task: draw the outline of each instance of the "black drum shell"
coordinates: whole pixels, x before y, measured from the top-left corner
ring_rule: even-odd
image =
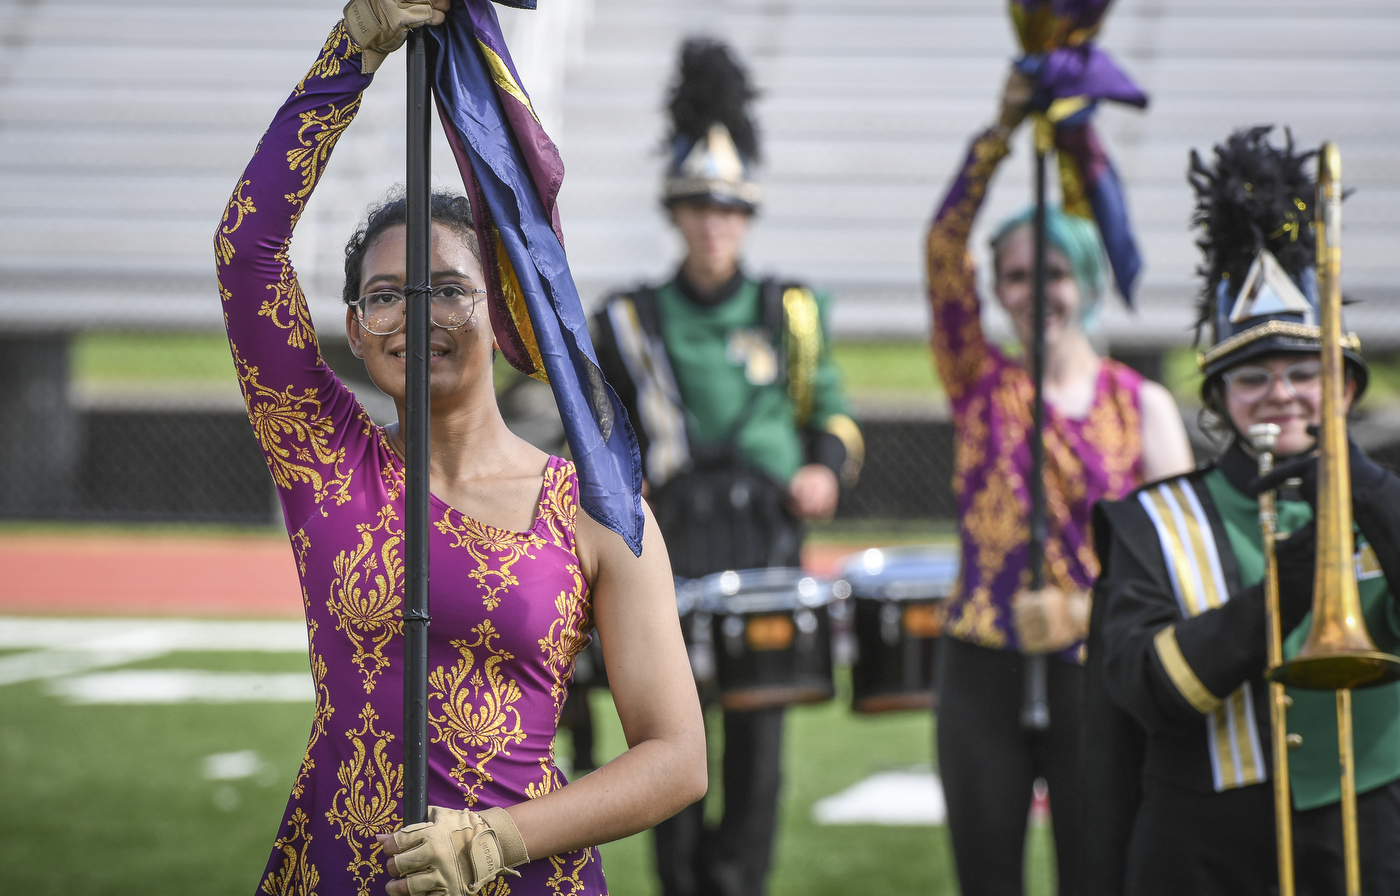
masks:
[[[731,711],[755,710],[793,704],[822,702],[834,696],[831,619],[828,606],[824,604],[744,613],[715,612],[710,620],[721,707]],[[779,638],[785,623],[791,638]],[[766,645],[761,632],[768,632]]]
[[[852,621],[854,652],[852,667],[852,707],[856,712],[870,713],[900,710],[929,710],[937,707],[936,671],[947,597],[955,593],[961,560],[959,547],[948,543],[870,549],[846,559],[838,591],[844,592]]]
[[[852,667],[852,708],[859,713],[876,713],[901,710],[929,710],[937,706],[936,672],[943,607],[942,600],[893,600],[853,596],[849,601],[852,606],[856,654]]]

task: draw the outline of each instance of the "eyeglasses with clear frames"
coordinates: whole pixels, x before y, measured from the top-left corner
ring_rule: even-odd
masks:
[[[361,328],[374,335],[388,337],[404,327],[406,302],[404,292],[394,289],[381,289],[363,296],[357,302],[357,320]],[[486,290],[448,284],[433,287],[429,293],[432,324],[444,330],[457,330],[471,320],[481,296],[486,295]]]
[[[1254,365],[1239,367],[1223,373],[1225,386],[1230,395],[1240,401],[1251,404],[1261,400],[1271,393],[1276,378],[1282,381],[1288,394],[1293,397],[1313,402],[1320,397],[1321,387],[1320,361],[1310,360],[1289,365],[1279,375],[1265,367]]]

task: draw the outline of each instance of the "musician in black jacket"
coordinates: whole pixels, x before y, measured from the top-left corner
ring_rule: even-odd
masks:
[[[1311,225],[1315,186],[1303,167],[1310,155],[1269,144],[1267,127],[1237,133],[1218,148],[1212,167],[1193,157],[1207,279],[1200,318],[1214,336],[1201,357],[1204,405],[1231,442],[1218,461],[1196,472],[1150,484],[1123,501],[1099,504],[1093,529],[1104,570],[1096,585],[1088,646],[1085,741],[1086,891],[1090,896],[1277,893],[1277,877],[1269,695],[1262,676],[1267,662],[1256,458],[1245,434],[1254,423],[1273,423],[1282,429],[1274,452],[1282,461],[1309,456],[1316,441],[1308,428],[1320,423],[1320,345]],[[1290,689],[1287,712],[1297,894],[1327,896],[1343,894],[1336,715],[1334,693]],[[1353,705],[1363,892],[1400,894],[1400,682],[1354,692]],[[1352,501],[1357,526],[1355,572],[1368,628],[1382,651],[1400,648],[1400,610],[1388,582],[1400,574],[1400,479],[1352,447]],[[1295,655],[1309,632],[1316,540],[1313,526],[1316,461],[1300,463],[1301,489],[1285,488],[1278,502],[1280,611],[1285,660]],[[1345,339],[1347,407],[1365,388],[1368,372],[1354,334]]]

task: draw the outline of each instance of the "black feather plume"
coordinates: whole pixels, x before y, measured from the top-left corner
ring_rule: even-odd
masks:
[[[1191,223],[1204,229],[1197,243],[1204,255],[1204,263],[1197,269],[1204,282],[1198,305],[1197,331],[1213,319],[1218,285],[1223,278],[1241,284],[1260,249],[1267,248],[1290,276],[1296,278],[1315,261],[1315,239],[1313,233],[1315,182],[1304,167],[1317,151],[1296,152],[1291,131],[1284,129],[1286,145],[1276,148],[1267,138],[1274,128],[1271,124],[1238,131],[1214,149],[1214,165],[1209,167],[1193,149],[1188,177],[1196,193],[1196,206]]]
[[[668,104],[671,121],[670,142],[682,137],[691,142],[701,139],[715,123],[723,124],[728,130],[740,154],[754,163],[760,160],[757,130],[746,105],[759,94],[750,84],[746,70],[728,45],[712,38],[692,37],[683,42],[677,76],[671,87]]]

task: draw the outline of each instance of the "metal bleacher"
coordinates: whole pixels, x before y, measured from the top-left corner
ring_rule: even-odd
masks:
[[[571,266],[586,305],[614,287],[669,274],[679,249],[656,199],[662,169],[663,101],[679,41],[691,33],[730,39],[752,65],[766,157],[759,175],[768,195],[749,244],[749,268],[801,278],[835,293],[834,331],[842,339],[924,339],[927,331],[919,247],[925,222],[974,131],[990,121],[1013,44],[1004,3],[982,0],[541,0],[538,12],[500,11],[508,42],[541,117],[560,145],[567,170],[561,203]],[[305,71],[340,12],[341,0],[0,0],[0,419],[0,516],[98,513],[77,482],[120,483],[130,464],[114,460],[116,416],[87,419],[68,386],[68,339],[80,330],[220,330],[211,241],[229,192],[276,108]],[[1101,337],[1115,353],[1150,357],[1188,341],[1197,254],[1187,223],[1192,199],[1184,177],[1189,148],[1207,148],[1238,126],[1289,123],[1304,146],[1329,138],[1341,144],[1347,188],[1345,270],[1349,322],[1371,353],[1400,351],[1400,152],[1400,4],[1389,0],[1118,0],[1101,40],[1153,97],[1149,111],[1103,108],[1099,127],[1124,180],[1147,266],[1134,315],[1110,301]],[[332,365],[342,358],[341,247],[366,205],[403,177],[403,65],[392,59],[381,69],[300,222],[292,254]],[[232,415],[228,439],[243,439],[240,458],[263,497],[220,519],[257,519],[267,511],[264,483],[231,380],[223,397],[158,397],[171,438],[207,443],[172,412]],[[1030,155],[1024,139],[998,175],[973,245],[983,261],[986,228],[1030,201]],[[185,506],[212,506],[171,474],[151,480],[173,494],[160,513],[189,519]],[[440,133],[434,145],[435,182],[461,186]],[[138,458],[155,422],[126,420]],[[548,388],[522,401],[539,420],[551,416]],[[360,392],[376,416],[391,414],[376,391]],[[100,513],[135,514],[115,495]],[[944,472],[926,470],[929,488],[947,489]],[[994,308],[987,310],[992,333],[1008,333]],[[941,436],[920,431],[902,439],[924,445]],[[225,463],[195,458],[192,471]],[[924,412],[910,426],[938,423]]]
[[[837,292],[839,335],[914,338],[923,332],[919,246],[922,225],[972,132],[991,117],[998,84],[1014,48],[1003,4],[969,0],[541,0],[542,12],[503,14],[566,158],[564,221],[574,272],[587,302],[612,285],[666,273],[677,252],[655,200],[664,124],[659,110],[679,39],[707,32],[733,40],[753,65],[767,154],[762,176],[769,198],[752,237],[751,265],[804,277]],[[218,328],[209,240],[230,187],[279,101],[304,70],[339,9],[335,0],[139,0],[121,3],[0,0],[0,332],[103,327]],[[1342,145],[1346,184],[1357,191],[1347,205],[1346,275],[1352,325],[1377,347],[1400,344],[1400,262],[1392,248],[1400,214],[1400,6],[1389,0],[1120,0],[1101,39],[1154,98],[1147,113],[1106,107],[1099,121],[1125,181],[1147,264],[1136,317],[1113,310],[1103,322],[1109,342],[1160,346],[1183,341],[1196,254],[1186,222],[1191,198],[1183,177],[1188,149],[1208,146],[1238,125],[1289,122],[1303,144],[1332,138]],[[402,73],[392,62],[383,69],[303,219],[293,253],[318,316],[335,315],[340,243],[367,202],[400,177]],[[1028,202],[1029,160],[1023,146],[999,174],[982,227]],[[453,183],[444,145],[438,144],[436,177]]]
[[[991,122],[1003,73],[1015,47],[1004,4],[982,0],[795,0],[778,4],[761,0],[596,0],[583,64],[570,69],[566,92],[564,217],[573,270],[585,296],[638,277],[664,275],[677,254],[655,200],[664,123],[659,110],[678,42],[687,33],[708,33],[732,40],[749,60],[764,97],[758,106],[767,152],[762,178],[769,197],[752,239],[752,266],[807,278],[836,291],[836,333],[845,337],[921,338],[928,326],[921,293],[921,230],[975,130]],[[1099,123],[1125,184],[1146,263],[1135,316],[1111,307],[1102,322],[1114,347],[1155,349],[1188,341],[1198,253],[1187,225],[1192,198],[1184,176],[1191,147],[1207,149],[1234,128],[1259,123],[1290,124],[1304,146],[1335,139],[1343,150],[1345,184],[1356,191],[1346,209],[1345,272],[1348,296],[1365,302],[1349,310],[1350,321],[1371,347],[1400,348],[1400,258],[1394,249],[1400,217],[1400,5],[1388,0],[1119,0],[1110,13],[1101,41],[1153,97],[1147,112],[1104,107]],[[997,177],[975,241],[980,252],[988,226],[1030,202],[1030,150],[1024,140]]]

